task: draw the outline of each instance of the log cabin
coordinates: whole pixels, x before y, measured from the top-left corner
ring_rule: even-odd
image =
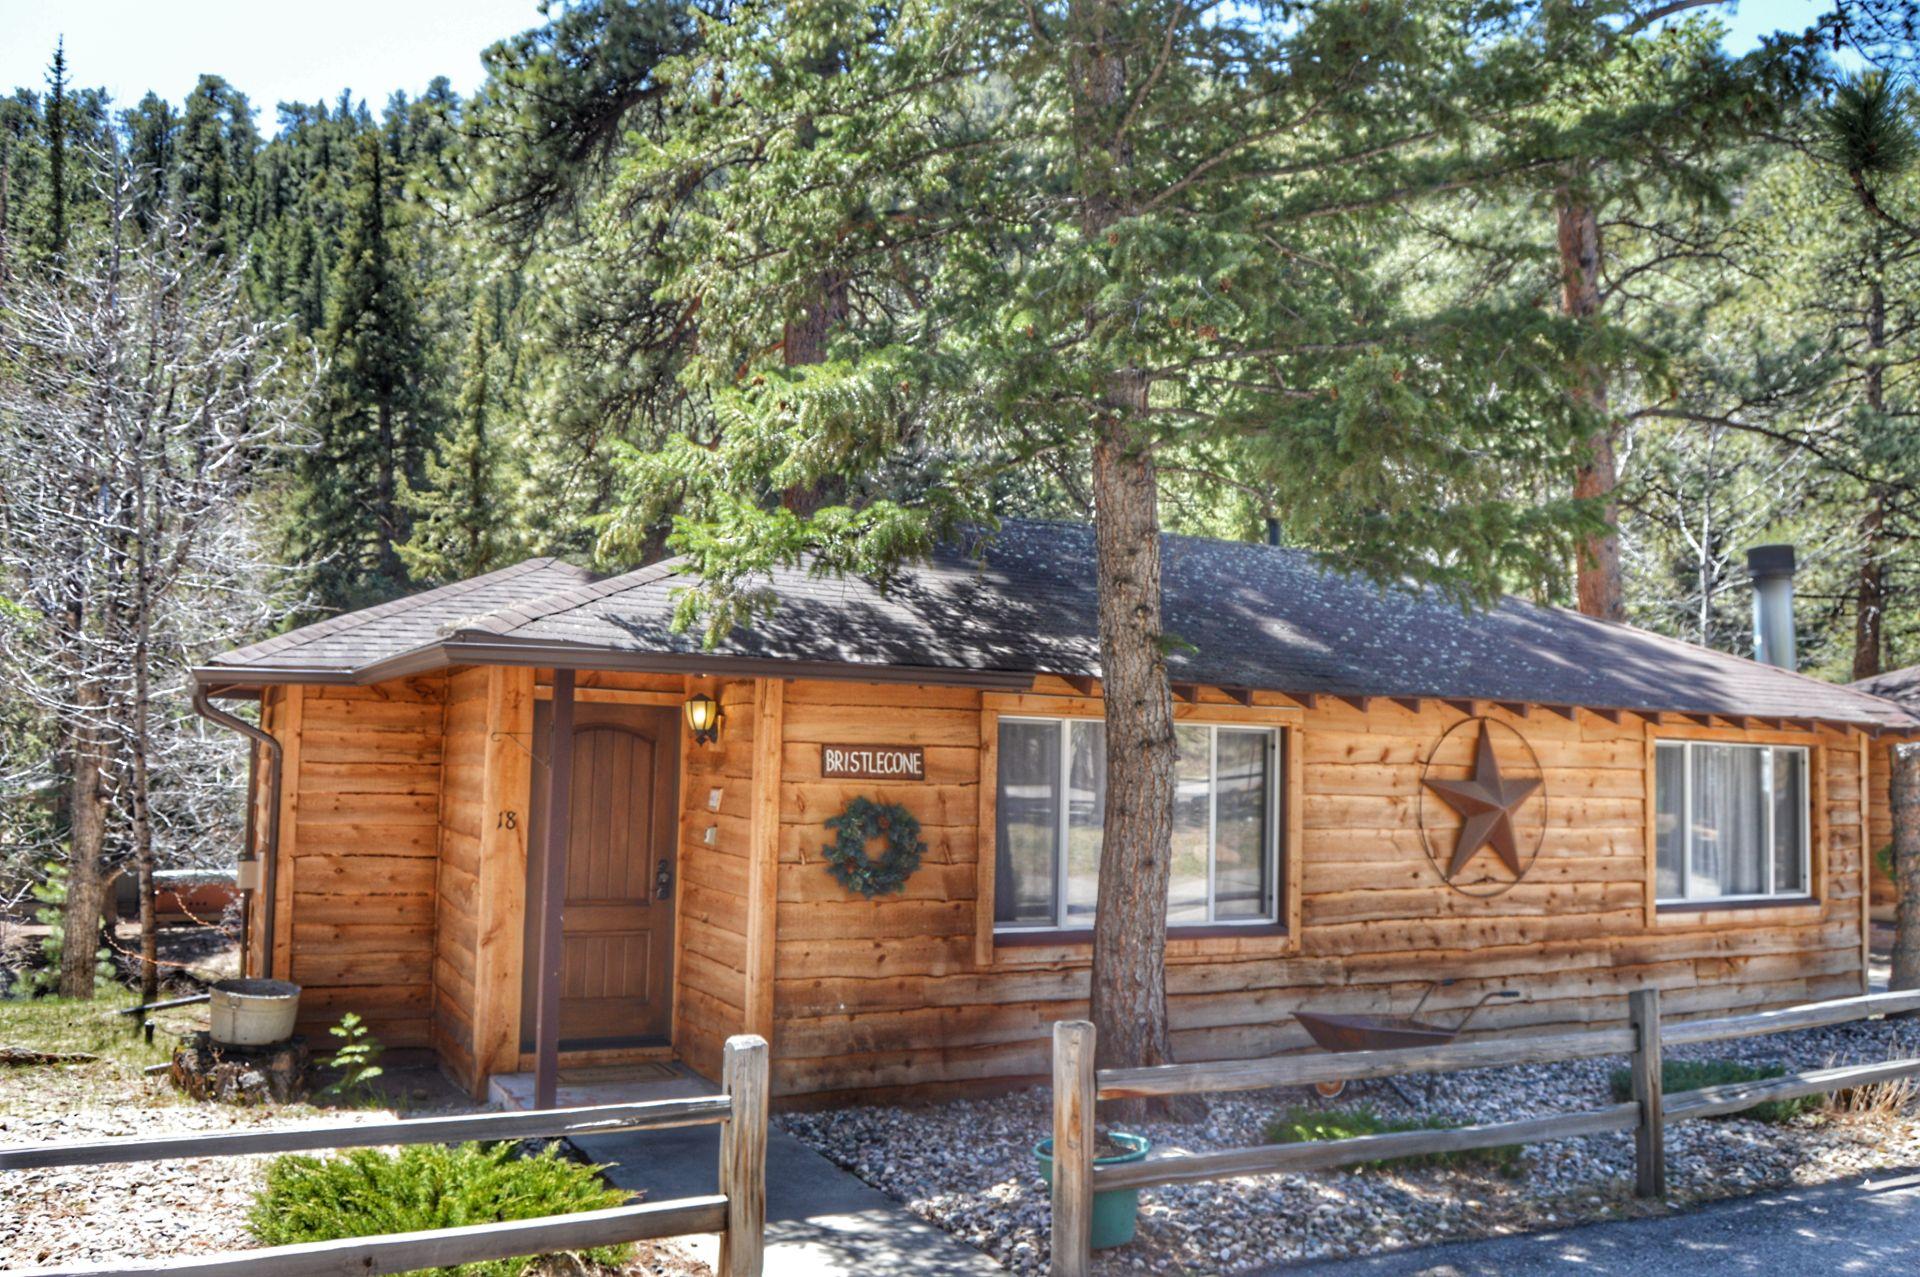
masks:
[[[252,815],[243,862],[249,971],[298,981],[309,1036],[353,1010],[389,1045],[431,1048],[450,1076],[479,1095],[495,1074],[673,1059],[711,1076],[727,1035],[752,1030],[772,1041],[775,1092],[788,1104],[1004,1088],[1045,1074],[1050,1022],[1085,1015],[1103,803],[1104,745],[1091,529],[1065,522],[1008,522],[983,546],[945,548],[880,587],[795,567],[770,574],[771,614],[709,648],[672,625],[688,569],[676,559],[604,579],[544,558],[292,631],[221,656],[193,672],[202,711],[255,739]],[[1292,1011],[1404,1012],[1441,977],[1426,1011],[1443,1020],[1506,988],[1474,1025],[1492,1033],[1620,1022],[1629,989],[1657,985],[1671,1014],[1707,1014],[1851,994],[1865,988],[1867,762],[1876,735],[1917,725],[1891,701],[1633,628],[1508,598],[1487,611],[1342,575],[1291,548],[1167,536],[1163,588],[1179,748],[1166,962],[1174,1049],[1185,1060],[1265,1055],[1306,1045]],[[215,704],[257,698],[258,726]]]
[[[1871,912],[1877,920],[1892,922],[1899,895],[1892,870],[1891,849],[1893,838],[1890,792],[1892,745],[1915,739],[1911,734],[1884,732],[1875,738],[1868,755],[1868,789],[1869,793],[1868,836]],[[1854,689],[1890,700],[1907,712],[1920,718],[1920,666],[1910,666],[1849,684]]]

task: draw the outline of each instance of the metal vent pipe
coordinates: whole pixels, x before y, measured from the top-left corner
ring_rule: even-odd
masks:
[[[1747,555],[1748,568],[1753,586],[1753,628],[1754,660],[1789,670],[1797,669],[1794,617],[1794,578],[1796,563],[1794,546],[1776,544],[1751,547]]]

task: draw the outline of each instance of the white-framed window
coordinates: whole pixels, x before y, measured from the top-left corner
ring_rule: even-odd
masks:
[[[1002,716],[999,722],[995,844],[995,930],[1091,930],[1094,918],[1103,827],[1106,770],[1104,722],[1094,719]],[[1183,723],[1177,726],[1173,852],[1168,910],[1169,927],[1274,923],[1278,921],[1282,739],[1279,729],[1222,724]]]
[[[1659,741],[1656,746],[1655,790],[1657,899],[1662,903],[1803,898],[1811,895],[1809,752],[1805,747],[1694,741]]]

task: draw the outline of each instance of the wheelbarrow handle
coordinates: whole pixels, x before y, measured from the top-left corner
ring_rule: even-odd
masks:
[[[1478,1011],[1491,1001],[1497,999],[1516,999],[1521,995],[1515,990],[1505,989],[1487,992],[1468,1010],[1455,1031],[1457,1033],[1464,1032],[1469,1022],[1473,1020]]]
[[[1459,978],[1443,978],[1430,981],[1407,1018],[1416,1019],[1434,992],[1440,988],[1449,987],[1457,983]]]

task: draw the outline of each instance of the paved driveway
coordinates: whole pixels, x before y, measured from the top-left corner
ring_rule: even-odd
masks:
[[[1846,1183],[1781,1191],[1716,1203],[1666,1216],[1583,1226],[1562,1231],[1426,1248],[1366,1260],[1338,1261],[1283,1270],[1320,1277],[1501,1277],[1575,1273],[1601,1277],[1837,1277],[1853,1273],[1885,1277],[1920,1273],[1920,1171],[1901,1171]]]

